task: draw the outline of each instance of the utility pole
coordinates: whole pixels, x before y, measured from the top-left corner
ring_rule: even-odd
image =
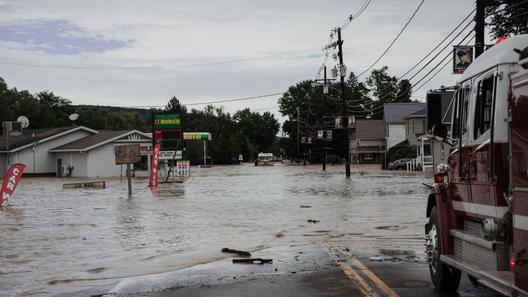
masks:
[[[297,163],[298,165],[300,161],[299,157],[300,151],[300,108],[298,107],[296,107],[297,115]]]
[[[325,139],[324,141],[324,145],[325,143],[323,150],[324,148],[323,166],[322,170],[325,171],[326,171],[327,152],[327,143]],[[323,83],[324,81],[323,88],[325,88],[327,87],[327,69],[325,64],[324,69],[324,78]],[[323,133],[323,137],[325,137],[324,132]],[[324,90],[323,91],[324,93]]]
[[[339,70],[338,70],[340,77],[341,96],[342,104],[342,120],[345,126],[344,132],[345,142],[345,164],[346,178],[350,178],[351,173],[350,172],[350,154],[349,150],[348,123],[348,114],[347,110],[348,108],[346,99],[345,94],[345,83],[344,78],[346,74],[343,70],[344,67],[342,46],[343,42],[341,38],[341,28],[337,28],[338,38],[338,46],[339,52],[338,50],[339,62]]]
[[[475,27],[475,58],[481,55],[484,51],[485,42],[484,39],[485,17],[486,0],[476,0],[476,4]]]

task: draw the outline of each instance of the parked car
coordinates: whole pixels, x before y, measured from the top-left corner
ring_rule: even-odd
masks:
[[[413,159],[411,158],[401,158],[403,159],[399,159],[392,162],[389,162],[388,167],[389,170],[405,170],[407,167],[407,163]]]

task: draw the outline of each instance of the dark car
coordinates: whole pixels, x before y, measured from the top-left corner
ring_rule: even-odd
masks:
[[[403,159],[399,159],[392,162],[389,162],[388,167],[389,170],[405,170],[407,167],[407,163],[413,159],[411,158],[401,158]]]

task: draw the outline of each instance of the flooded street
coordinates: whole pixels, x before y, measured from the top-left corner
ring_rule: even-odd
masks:
[[[290,166],[256,167],[247,164],[239,166],[217,166],[205,169],[193,168],[193,177],[183,184],[161,184],[157,192],[150,192],[147,179],[134,179],[132,199],[127,198],[126,180],[108,179],[106,189],[85,189],[63,190],[62,183],[81,181],[76,179],[38,178],[24,178],[9,206],[0,211],[0,256],[1,296],[45,296],[77,291],[90,287],[114,283],[124,278],[166,272],[223,259],[229,256],[218,252],[224,247],[251,251],[288,246],[321,245],[340,245],[374,255],[390,256],[398,252],[413,260],[423,261],[423,228],[428,191],[421,182],[432,182],[421,175],[353,167],[351,180],[345,180],[342,166],[329,166],[327,172],[322,172],[320,166]]]

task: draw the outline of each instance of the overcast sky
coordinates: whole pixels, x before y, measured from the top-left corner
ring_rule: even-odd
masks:
[[[327,43],[330,30],[344,23],[349,15],[356,12],[366,0],[275,0],[149,1],[118,0],[62,1],[27,0],[13,1],[0,0],[0,75],[10,86],[35,92],[49,90],[78,104],[92,104],[122,106],[150,106],[163,105],[174,95],[186,103],[254,96],[285,91],[292,84],[315,77],[323,59],[322,47]],[[349,70],[360,73],[375,60],[393,39],[421,0],[372,0],[367,9],[343,31],[345,62]],[[388,65],[390,74],[400,76],[420,59],[473,9],[475,0],[425,0],[423,6],[407,29],[389,52],[376,67]],[[262,111],[267,110],[277,113],[277,96],[263,99],[222,104],[230,112],[246,107]],[[455,83],[457,76],[451,74],[451,67],[446,67],[438,76],[416,94],[416,98],[423,100],[426,90]],[[328,67],[333,66],[334,60],[329,58]]]

